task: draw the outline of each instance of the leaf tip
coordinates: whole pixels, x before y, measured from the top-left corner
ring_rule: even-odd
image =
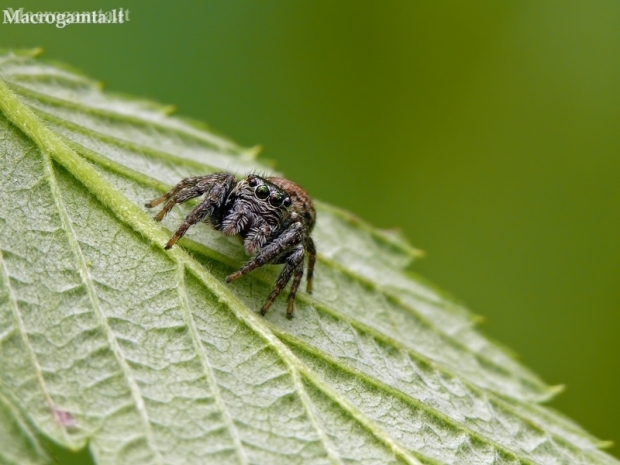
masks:
[[[163,105],[160,110],[163,114],[167,116],[172,114],[176,112],[177,111],[177,107],[174,105]]]
[[[262,145],[259,144],[252,147],[245,149],[241,152],[241,155],[246,158],[251,160],[255,160],[263,149]]]
[[[382,235],[385,239],[406,249],[408,254],[414,258],[421,258],[426,257],[426,252],[420,249],[415,248],[410,245],[406,237],[401,228],[391,228],[387,229],[377,229],[376,232]],[[357,219],[361,224],[362,221],[363,220]]]
[[[553,392],[555,394],[559,394],[565,391],[566,391],[566,385],[562,384],[558,384],[554,386],[551,386],[551,392]]]
[[[427,255],[426,251],[412,247],[409,247],[409,251],[411,255],[417,258],[425,258]]]
[[[614,446],[615,444],[615,442],[611,440],[600,440],[596,442],[596,444],[597,448],[602,449],[608,449]]]
[[[548,390],[550,397],[553,397],[565,391],[567,387],[563,384],[558,384],[560,385],[550,386]]]
[[[33,58],[39,57],[44,51],[45,50],[41,47],[37,47],[26,51],[26,55],[30,56]]]

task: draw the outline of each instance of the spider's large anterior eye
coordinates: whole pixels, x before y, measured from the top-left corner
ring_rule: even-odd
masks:
[[[263,184],[263,185],[258,186],[255,190],[255,195],[260,199],[265,199],[269,196],[270,192],[270,191],[269,187]]]
[[[284,194],[283,194],[279,192],[274,192],[276,193],[273,193],[269,200],[270,204],[275,207],[279,207],[283,202],[285,198]]]

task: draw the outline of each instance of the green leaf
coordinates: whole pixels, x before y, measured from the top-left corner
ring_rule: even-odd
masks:
[[[283,299],[279,299],[265,318],[257,313],[277,274],[277,267],[257,271],[230,285],[223,278],[247,259],[240,244],[200,225],[168,252],[162,247],[191,206],[177,207],[160,226],[142,205],[185,177],[224,170],[240,173],[271,170],[254,159],[256,151],[244,149],[198,124],[169,116],[169,107],[102,92],[98,83],[68,68],[39,61],[30,52],[0,55],[0,459],[5,463],[51,463],[38,440],[44,436],[73,451],[88,446],[97,464],[312,463],[619,463],[597,448],[603,444],[566,418],[539,404],[557,392],[516,361],[510,353],[474,330],[477,318],[448,296],[404,269],[419,253],[396,234],[376,230],[346,212],[318,202],[318,222],[314,236],[319,250],[314,296],[299,292],[294,321],[286,320]]]

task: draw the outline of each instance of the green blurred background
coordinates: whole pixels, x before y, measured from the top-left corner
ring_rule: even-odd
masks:
[[[0,24],[0,47],[44,47],[46,58],[64,61],[103,81],[107,88],[176,105],[180,114],[200,119],[244,145],[264,145],[264,157],[276,160],[277,167],[319,199],[339,205],[382,228],[400,228],[414,245],[428,252],[412,269],[437,283],[488,319],[483,331],[512,348],[550,384],[565,384],[568,390],[551,403],[599,437],[620,443],[620,52],[620,3],[616,1],[390,1],[386,2],[276,1],[91,2],[56,0],[53,11],[128,7],[131,21],[122,25],[73,25],[66,27]],[[49,2],[21,1],[10,6],[35,11],[52,9]],[[617,444],[610,452],[620,455]]]

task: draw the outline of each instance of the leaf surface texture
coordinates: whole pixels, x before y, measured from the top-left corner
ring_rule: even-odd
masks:
[[[243,174],[252,171],[273,172],[254,158],[254,153],[209,130],[206,126],[168,115],[169,108],[149,102],[102,92],[98,83],[64,66],[47,64],[26,52],[0,55],[0,463],[52,464],[39,439],[45,436],[73,451],[88,446],[97,464],[303,463],[616,464],[616,460],[598,449],[601,443],[571,421],[539,404],[557,392],[474,328],[477,318],[456,301],[405,269],[420,254],[397,235],[375,229],[344,211],[317,201],[318,221],[314,235],[319,252],[314,295],[299,292],[294,321],[285,319],[285,299],[278,299],[266,317],[256,314],[277,275],[277,267],[263,268],[230,285],[223,278],[247,260],[239,243],[198,224],[169,252],[161,248],[192,205],[177,206],[160,225],[142,205],[185,177],[225,170]]]

